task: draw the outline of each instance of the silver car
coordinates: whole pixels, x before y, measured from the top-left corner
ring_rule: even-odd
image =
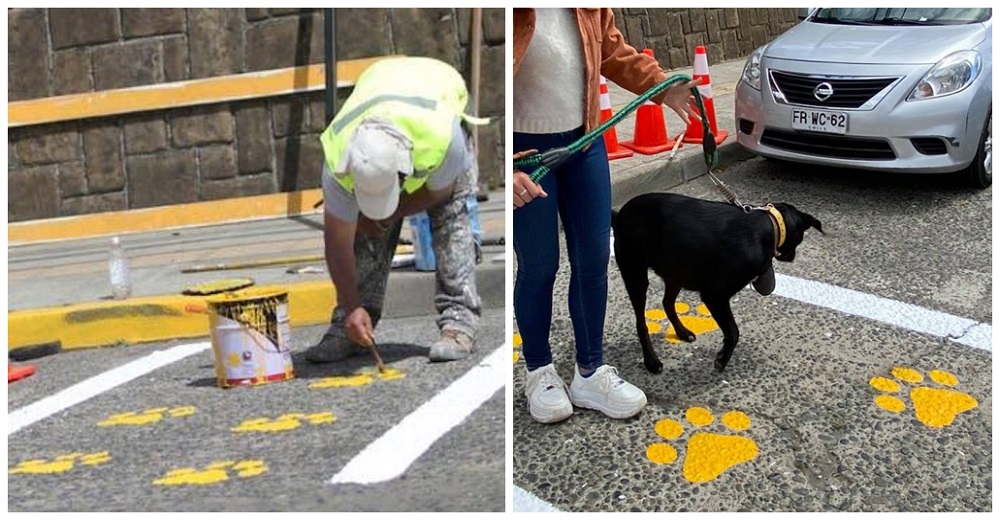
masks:
[[[803,21],[749,56],[736,92],[737,142],[762,156],[798,162],[874,170],[914,173],[954,173],[965,184],[984,189],[992,183],[992,17],[990,8],[820,8],[812,11]]]

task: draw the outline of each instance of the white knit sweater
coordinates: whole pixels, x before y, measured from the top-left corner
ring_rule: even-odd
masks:
[[[536,25],[529,45],[514,81],[513,99],[514,103],[513,131],[518,133],[541,134],[557,133],[575,129],[584,125],[585,81],[585,67],[581,35],[573,9],[536,9]]]

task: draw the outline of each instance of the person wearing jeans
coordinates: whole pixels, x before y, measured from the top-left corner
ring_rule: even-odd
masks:
[[[547,174],[537,185],[529,179],[530,172],[513,171],[514,247],[518,263],[514,291],[514,309],[527,368],[526,395],[532,417],[543,424],[564,420],[573,413],[573,406],[598,410],[613,418],[627,418],[638,414],[647,403],[644,392],[619,377],[616,368],[603,363],[603,334],[607,297],[607,270],[610,253],[611,192],[608,161],[603,139],[598,140]],[[514,9],[514,101],[513,148],[517,157],[570,144],[600,124],[599,85],[600,75],[639,95],[667,78],[655,60],[627,45],[615,25],[611,9],[519,9]],[[558,220],[563,223],[571,272],[569,284],[569,312],[573,324],[576,353],[575,374],[568,388],[554,368],[549,340],[553,288],[559,264]],[[651,101],[666,104],[684,118],[693,113],[687,104],[693,82],[672,87]]]

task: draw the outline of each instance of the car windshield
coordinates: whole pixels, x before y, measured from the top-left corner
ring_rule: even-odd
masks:
[[[919,26],[942,25],[955,25],[977,23],[983,22],[991,18],[991,8],[819,8],[809,20],[813,22],[852,25],[915,25]]]

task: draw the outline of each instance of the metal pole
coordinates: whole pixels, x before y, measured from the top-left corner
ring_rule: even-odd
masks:
[[[481,51],[482,29],[482,8],[473,8],[472,13],[471,44],[471,93],[472,115],[478,117],[479,113],[480,87],[481,79]],[[479,147],[479,135],[478,126],[472,125],[473,139],[473,146],[476,157],[478,157]]]
[[[324,10],[324,21],[325,29],[324,33],[325,47],[325,84],[326,106],[326,124],[329,125],[332,121],[336,112],[336,92],[337,88],[336,69],[335,18],[335,9],[328,8]]]

